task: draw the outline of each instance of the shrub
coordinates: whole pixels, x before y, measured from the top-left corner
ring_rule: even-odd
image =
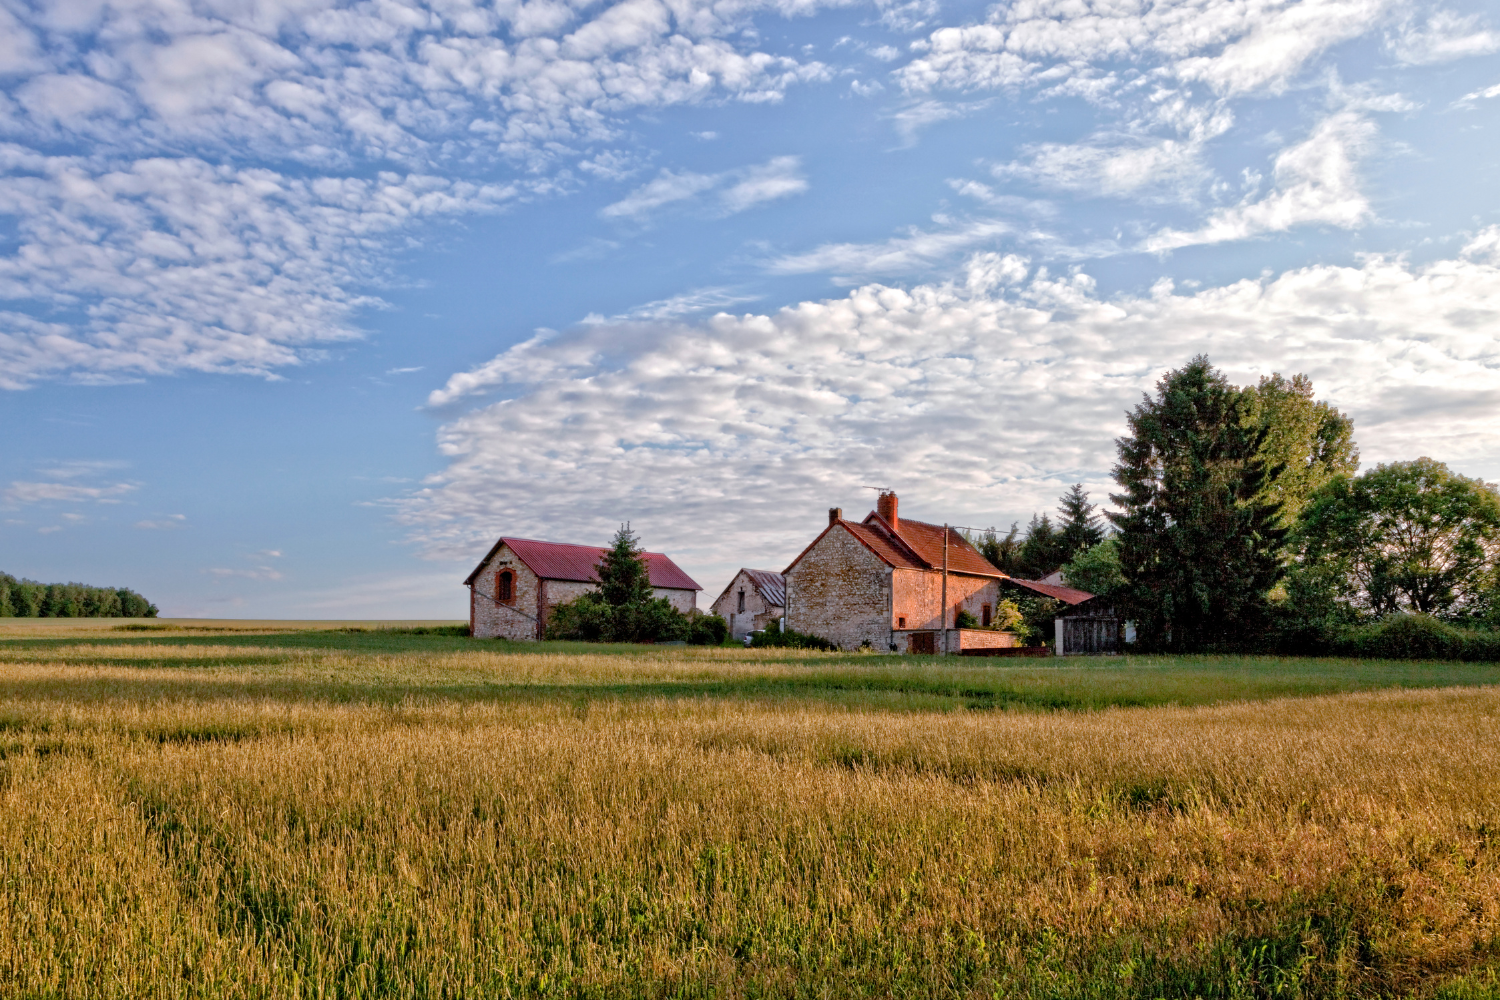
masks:
[[[962,629],[976,629],[980,627],[979,621],[973,614],[966,610],[960,610],[957,614],[955,620],[955,628]]]
[[[546,639],[597,642],[613,642],[615,634],[615,608],[610,605],[595,591],[553,607],[547,620],[545,635]]]
[[[688,641],[690,631],[688,618],[674,608],[668,600],[660,598],[634,604],[610,605],[599,592],[591,592],[552,608],[544,635],[548,639],[596,642],[647,642]]]
[[[717,614],[695,612],[690,619],[688,642],[694,645],[714,646],[724,644],[729,633],[729,623]]]
[[[751,647],[780,647],[810,649],[828,651],[836,651],[840,648],[834,643],[821,637],[788,629],[782,630],[779,621],[772,621],[766,630],[751,633]]]
[[[1457,628],[1426,614],[1397,613],[1386,616],[1373,624],[1344,630],[1333,642],[1334,651],[1343,655],[1371,658],[1398,659],[1436,659],[1482,661],[1500,661],[1500,633]]]

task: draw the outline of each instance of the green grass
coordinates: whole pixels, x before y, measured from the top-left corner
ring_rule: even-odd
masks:
[[[272,698],[389,702],[421,698],[528,702],[698,698],[825,703],[890,710],[1091,710],[1112,707],[1187,706],[1399,688],[1428,688],[1500,684],[1500,664],[1253,656],[1135,656],[1026,660],[812,653],[772,649],[740,650],[559,642],[518,643],[398,630],[339,630],[272,634],[91,636],[87,645],[100,651],[118,647],[119,655],[91,654],[89,664],[139,669],[142,688],[160,684],[160,671],[215,669],[223,685],[204,679],[193,686],[198,696],[210,698],[232,691]],[[622,669],[600,671],[584,680],[512,679],[500,671],[443,663],[456,654],[475,653],[557,658],[560,664],[574,657],[618,658]],[[77,639],[0,639],[0,656],[42,664],[76,662]],[[140,696],[127,680],[74,679],[75,696]],[[207,662],[199,651],[207,646],[226,650]],[[640,669],[639,661],[685,669]],[[326,661],[326,669],[311,669],[311,657]],[[55,691],[60,679],[46,682]]]

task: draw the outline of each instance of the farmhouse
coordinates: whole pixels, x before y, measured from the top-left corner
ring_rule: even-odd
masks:
[[[741,568],[712,606],[712,612],[728,621],[733,638],[742,639],[752,631],[764,629],[772,621],[781,618],[785,612],[785,579],[782,573],[772,571]]]
[[[990,624],[1003,575],[955,529],[900,518],[896,493],[881,492],[876,509],[861,522],[845,521],[840,508],[830,508],[827,528],[785,569],[787,627],[823,637],[848,650],[863,646],[891,652],[938,652],[946,641],[946,652],[1015,645],[1014,634],[976,629],[957,629],[957,614],[966,610],[984,627]]]
[[[471,590],[470,611],[471,633],[477,638],[542,639],[550,609],[595,589],[599,583],[595,568],[608,550],[600,547],[501,537],[464,582]],[[654,597],[668,599],[676,609],[688,614],[696,605],[697,591],[703,589],[663,553],[644,553]]]

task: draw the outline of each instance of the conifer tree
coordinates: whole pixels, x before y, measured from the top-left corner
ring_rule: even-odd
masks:
[[[653,592],[649,580],[648,568],[637,538],[627,523],[621,525],[608,549],[595,569],[600,581],[599,591],[606,603],[616,607],[641,605],[651,601]]]
[[[1088,494],[1081,484],[1075,484],[1060,499],[1059,513],[1058,552],[1062,563],[1066,564],[1088,549],[1098,544],[1104,539],[1105,533],[1095,512],[1096,506],[1089,502]]]
[[[1054,527],[1048,514],[1044,513],[1039,515],[1034,514],[1028,525],[1026,537],[1021,550],[1021,565],[1026,575],[1033,578],[1039,578],[1059,569],[1065,560],[1062,555],[1061,535]]]
[[[1201,355],[1182,368],[1168,373],[1158,383],[1155,397],[1147,396],[1128,416],[1129,435],[1117,440],[1119,460],[1113,471],[1122,492],[1110,496],[1121,511],[1107,515],[1119,531],[1121,571],[1126,581],[1121,600],[1136,621],[1139,640],[1149,648],[1184,650],[1243,643],[1253,639],[1269,617],[1268,591],[1282,578],[1285,529],[1281,524],[1280,506],[1265,489],[1280,469],[1267,468],[1262,453],[1267,431],[1249,418],[1250,401]]]

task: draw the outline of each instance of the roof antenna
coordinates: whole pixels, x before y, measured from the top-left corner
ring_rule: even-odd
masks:
[[[885,493],[892,492],[889,487],[877,486],[863,486],[863,488],[875,490],[881,493]]]

